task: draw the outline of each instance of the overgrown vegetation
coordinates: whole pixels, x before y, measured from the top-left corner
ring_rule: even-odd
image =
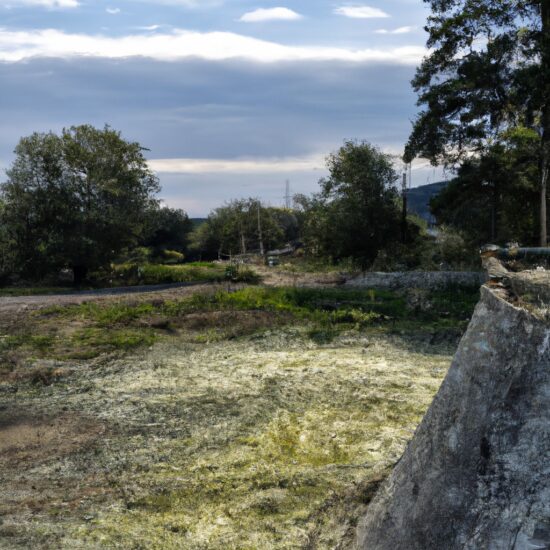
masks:
[[[236,338],[274,327],[297,324],[301,325],[306,336],[317,343],[327,343],[347,331],[376,334],[430,334],[430,338],[454,341],[464,329],[477,299],[477,289],[453,289],[428,293],[421,291],[398,293],[368,290],[246,287],[235,291],[220,290],[202,291],[178,300],[142,300],[132,303],[125,300],[86,303],[74,306],[44,308],[29,316],[25,325],[11,331],[0,339],[0,355],[4,377],[17,370],[17,376],[25,376],[24,366],[28,359],[89,359],[108,352],[122,352],[158,341],[177,337],[186,341],[207,342]]]
[[[204,262],[195,262],[182,265],[140,264],[114,264],[109,271],[99,275],[99,281],[109,286],[126,285],[150,285],[187,282],[221,282],[228,279],[238,282],[259,282],[259,277],[247,266]]]

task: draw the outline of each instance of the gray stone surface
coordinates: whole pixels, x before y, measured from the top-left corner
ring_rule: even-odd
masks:
[[[508,287],[513,294],[521,298],[523,302],[528,303],[542,307],[550,307],[550,271],[523,271],[525,272],[513,273],[509,272],[503,279],[504,284]]]
[[[357,277],[348,280],[344,285],[352,287],[375,288],[392,290],[410,288],[418,288],[430,290],[442,289],[451,286],[480,286],[486,281],[486,274],[482,272],[457,272],[445,271],[419,272],[366,272]]]
[[[550,325],[502,299],[486,287],[482,287],[482,295],[466,334],[463,338],[445,381],[402,458],[369,507],[366,515],[358,525],[357,548],[372,550],[509,550],[550,549]]]

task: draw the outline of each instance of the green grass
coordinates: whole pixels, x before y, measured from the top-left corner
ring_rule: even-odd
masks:
[[[172,266],[152,264],[139,265],[135,264],[114,265],[110,275],[113,284],[125,285],[142,284],[148,285],[172,283],[201,281],[206,282],[214,282],[223,280],[224,276],[224,270],[222,266],[212,267],[189,265],[178,265]]]
[[[22,347],[26,347],[34,351],[46,352],[48,350],[54,345],[54,337],[51,335],[39,335],[19,334],[21,335],[4,336],[0,338],[0,353],[3,352],[17,349]]]
[[[474,308],[479,296],[478,289],[461,289],[432,292],[427,299],[428,306],[415,312],[408,303],[406,296],[396,292],[371,290],[285,288],[265,288],[249,287],[232,293],[221,292],[211,295],[198,294],[187,300],[163,304],[164,313],[168,315],[177,315],[200,310],[259,310],[290,314],[299,319],[311,321],[324,326],[346,325],[358,328],[370,326],[399,330],[420,326],[463,329]]]
[[[67,356],[74,357],[88,358],[97,356],[101,351],[127,351],[140,346],[151,346],[158,338],[151,330],[119,329],[105,331],[103,327],[89,327],[76,332],[71,339],[72,347],[73,351],[68,353]]]
[[[41,310],[39,316],[57,316],[91,321],[100,326],[127,325],[149,316],[179,317],[192,313],[218,311],[262,311],[288,314],[294,318],[324,325],[349,325],[357,327],[382,326],[397,328],[429,325],[435,327],[462,327],[469,318],[478,299],[478,291],[461,289],[432,292],[427,299],[428,305],[418,310],[411,307],[405,296],[396,292],[371,290],[286,288],[247,287],[233,292],[197,293],[177,301],[130,304],[124,302],[108,303],[89,303],[73,306],[61,307],[57,306]]]
[[[273,269],[287,272],[298,273],[333,273],[337,272],[354,273],[361,271],[352,261],[347,260],[334,264],[330,263],[323,259],[303,257],[281,257],[280,264]]]
[[[9,336],[0,340],[0,353],[16,350],[22,350],[35,355],[57,357],[93,357],[105,352],[130,350],[176,334],[181,338],[198,343],[232,339],[284,325],[300,325],[315,344],[327,344],[346,331],[382,333],[410,335],[431,333],[434,338],[457,339],[464,331],[478,298],[478,291],[462,289],[439,291],[423,296],[421,307],[404,294],[387,291],[368,290],[247,287],[236,291],[199,292],[179,300],[130,303],[125,301],[111,302],[93,302],[63,307],[55,306],[38,311],[33,316],[35,329],[22,334]],[[65,333],[72,323],[80,328]]]
[[[188,264],[176,265],[144,264],[145,265],[129,264],[114,265],[109,276],[109,281],[115,285],[130,285],[141,284],[148,285],[191,282],[201,282],[208,283],[225,281],[228,277],[227,266],[223,264],[204,262],[197,262]],[[258,282],[258,277],[254,272],[244,267],[232,269],[231,278],[236,281],[249,282]]]

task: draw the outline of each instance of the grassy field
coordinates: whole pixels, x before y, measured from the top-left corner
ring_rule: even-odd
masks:
[[[444,376],[459,334],[464,329],[477,295],[466,291],[403,295],[371,291],[246,287],[232,292],[212,290],[173,300],[110,301],[44,309],[23,315],[1,339],[0,480],[4,496],[0,506],[0,548],[173,548],[206,549],[345,548],[353,535],[354,522],[406,445]]]

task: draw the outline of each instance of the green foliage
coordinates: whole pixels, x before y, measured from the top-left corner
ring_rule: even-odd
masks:
[[[180,263],[183,259],[188,247],[189,236],[193,226],[192,222],[184,211],[179,209],[173,209],[166,207],[152,209],[147,213],[146,224],[141,242],[142,246],[149,247],[152,251],[151,259],[156,259],[163,263]]]
[[[362,328],[387,326],[391,328],[403,323],[413,322],[440,322],[452,324],[461,321],[471,313],[479,295],[478,289],[454,288],[429,293],[430,307],[411,310],[406,294],[370,289],[365,290],[335,289],[247,287],[233,292],[221,291],[213,293],[196,293],[187,298],[154,305],[150,303],[134,304],[117,303],[107,305],[100,303],[84,304],[62,308],[55,307],[41,311],[41,315],[52,316],[63,316],[93,322],[95,326],[104,327],[119,325],[132,325],[145,317],[158,316],[165,318],[175,318],[198,312],[227,311],[262,311],[288,315],[296,319],[313,322],[323,327]]]
[[[264,253],[271,249],[279,247],[296,238],[298,234],[298,223],[293,213],[289,210],[263,206],[258,199],[248,198],[249,199],[234,200],[212,211],[205,222],[196,227],[191,236],[191,247],[197,255],[207,258],[221,258],[252,252],[258,253],[263,249]]]
[[[426,0],[432,11],[426,30],[430,33],[427,46],[432,50],[417,70],[413,85],[419,96],[418,104],[424,107],[415,122],[405,153],[405,161],[409,162],[416,156],[427,158],[435,164],[442,163],[459,168],[459,181],[435,201],[435,210],[440,218],[477,236],[477,242],[513,239],[529,243],[535,240],[535,224],[539,225],[539,240],[542,247],[547,245],[546,191],[550,162],[550,5],[546,2],[533,1],[491,0],[476,3],[469,0]],[[523,153],[526,142],[532,142],[526,159]],[[445,202],[450,197],[454,203]]]
[[[235,282],[240,282],[244,283],[255,284],[259,283],[261,279],[259,275],[251,268],[244,265],[232,264],[226,267],[225,274],[225,279]]]
[[[546,64],[548,60],[538,56],[544,49],[544,32],[541,27],[547,23],[541,16],[539,2],[520,2],[496,0],[473,3],[467,0],[426,0],[432,11],[427,27],[429,34],[427,46],[432,50],[417,70],[413,85],[419,96],[419,104],[427,107],[417,118],[407,149],[406,161],[418,155],[431,159],[435,162],[453,162],[472,150],[480,151],[507,125],[513,126],[518,122],[534,123],[536,115],[547,101],[544,97],[548,90],[548,74],[541,70],[541,61]]]
[[[94,357],[103,352],[122,351],[127,351],[142,346],[150,346],[156,341],[156,337],[150,330],[122,329],[109,329],[94,327],[90,327],[77,331],[72,338],[73,349],[67,353],[68,356],[79,358],[89,358]]]
[[[534,131],[523,127],[519,127],[501,134],[499,143],[486,148],[481,156],[464,161],[458,170],[458,176],[431,201],[431,207],[438,223],[452,226],[464,234],[468,242],[474,247],[490,242],[503,243],[512,241],[530,245],[537,241],[538,218],[536,212],[539,199],[539,176],[538,171],[539,137]]]
[[[152,304],[146,303],[134,305],[130,305],[123,303],[118,303],[110,307],[103,307],[97,303],[91,302],[80,305],[74,312],[76,316],[86,320],[92,320],[97,326],[107,328],[117,324],[128,324],[154,312],[155,308]],[[64,308],[51,308],[42,312],[43,314],[50,315],[64,312]]]
[[[37,133],[21,139],[15,150],[15,159],[7,174],[9,179],[1,185],[2,197],[5,207],[2,212],[2,224],[7,230],[16,269],[26,277],[39,278],[63,268],[73,268],[77,284],[83,280],[90,269],[96,269],[107,264],[123,249],[135,244],[144,227],[144,214],[156,204],[153,196],[159,189],[158,181],[148,167],[140,144],[125,141],[118,132],[106,127],[102,131],[86,125],[63,130],[62,135]]]
[[[183,253],[173,250],[163,250],[162,255],[165,260],[164,264],[165,263],[181,263],[185,259],[185,255]]]
[[[297,196],[296,201],[301,211],[300,218],[304,243],[309,253],[335,261],[350,258],[363,267],[369,266],[374,260],[381,249],[400,239],[400,212],[395,185],[397,178],[391,158],[367,142],[347,141],[339,150],[327,157],[327,167],[330,173],[329,177],[320,181],[321,192],[311,197]]]
[[[127,264],[113,265],[109,277],[114,284],[123,285],[148,285],[163,284],[185,282],[217,282],[222,281],[225,277],[225,272],[223,266],[218,264],[208,264],[202,263],[198,264],[190,263],[181,265],[137,264]]]
[[[247,287],[233,292],[225,291],[195,293],[182,299],[170,301],[155,300],[132,303],[127,300],[83,303],[79,305],[51,307],[32,312],[22,330],[0,337],[0,363],[6,372],[30,358],[77,359],[90,359],[105,353],[123,352],[152,344],[173,334],[182,342],[205,343],[234,339],[288,325],[319,345],[328,344],[340,335],[352,333],[382,333],[416,335],[430,333],[436,338],[455,340],[463,332],[478,298],[478,290],[471,288],[452,288],[436,292],[414,291],[401,293],[373,290]]]

